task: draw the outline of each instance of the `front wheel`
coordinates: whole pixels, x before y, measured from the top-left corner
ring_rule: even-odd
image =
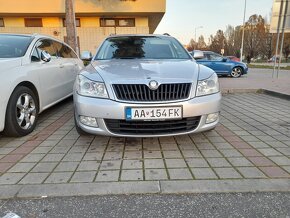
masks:
[[[20,86],[15,89],[10,98],[7,107],[5,121],[5,125],[4,134],[8,136],[14,136],[18,137],[27,135],[33,131],[36,125],[37,121],[39,108],[38,104],[38,100],[36,96],[32,90],[24,86]]]
[[[241,76],[243,72],[243,69],[240,67],[234,67],[232,70],[231,75],[233,78],[237,78]]]

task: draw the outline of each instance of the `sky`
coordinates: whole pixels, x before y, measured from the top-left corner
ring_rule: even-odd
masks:
[[[202,26],[204,28],[199,28],[196,30],[197,34],[197,38],[202,34],[205,38],[206,44],[211,34],[215,35],[218,29],[225,30],[227,25],[237,26],[243,24],[244,8],[245,0],[167,0],[166,12],[162,20],[154,33],[159,34],[168,33],[176,38],[186,45],[188,44],[191,38],[195,39],[195,28]],[[270,22],[270,14],[273,2],[273,0],[246,0],[247,4],[246,13],[246,21],[252,14],[258,14],[264,17],[267,16]]]

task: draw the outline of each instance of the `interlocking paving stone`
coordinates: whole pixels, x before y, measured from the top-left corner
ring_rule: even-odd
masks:
[[[95,181],[98,182],[107,182],[118,181],[120,172],[119,170],[114,170],[109,171],[99,171]]]
[[[0,185],[13,184],[15,184],[24,177],[25,173],[5,173],[7,174],[2,174],[4,175],[0,176]]]
[[[122,169],[142,169],[142,165],[143,165],[141,160],[123,160],[122,167]]]
[[[80,162],[62,162],[53,170],[56,172],[66,172],[75,171],[78,166]]]
[[[57,162],[61,160],[64,156],[66,154],[47,154],[42,160],[42,162]]]
[[[120,169],[121,164],[121,160],[113,160],[111,161],[102,161],[101,164],[100,169],[105,170],[115,170]]]
[[[265,174],[262,173],[258,168],[254,167],[238,167],[237,170],[246,178],[266,178]]]
[[[162,156],[161,151],[157,151],[151,150],[153,151],[144,151],[144,158],[152,158],[154,159],[158,158],[162,158]]]
[[[98,170],[100,164],[96,161],[83,161],[81,162],[80,162],[78,167],[77,170],[78,171],[94,171]]]
[[[59,163],[57,162],[41,162],[39,163],[33,168],[31,172],[49,172],[53,171],[53,170],[56,166]]]
[[[46,179],[49,174],[50,173],[29,173],[18,183],[21,184],[40,184]]]
[[[7,171],[9,172],[28,172],[37,164],[35,163],[17,163],[17,164],[12,167],[12,168]]]
[[[203,167],[209,167],[208,163],[207,162],[204,158],[190,158],[186,159],[186,161],[190,168],[191,167],[198,167],[196,168]]]
[[[201,150],[202,155],[207,158],[214,157],[222,157],[222,155],[216,150]]]
[[[81,182],[93,182],[94,179],[96,174],[96,171],[90,171],[88,172],[75,172],[75,173],[71,179],[70,182],[78,183]]]
[[[165,168],[164,162],[163,159],[145,159],[144,162],[144,167],[147,168]]]
[[[285,171],[279,167],[260,167],[261,170],[268,176],[274,178],[290,178],[290,175]]]
[[[214,172],[211,168],[191,168],[191,170],[196,180],[197,179],[216,179],[218,178]]]
[[[224,158],[207,158],[207,160],[211,167],[229,167],[231,166],[229,162]]]
[[[167,180],[168,178],[167,174],[165,169],[146,169],[145,172],[145,179],[148,180]]]
[[[276,156],[272,157],[267,157],[270,159],[278,165],[284,166],[285,165],[289,165],[290,167],[290,158],[283,156],[284,157],[279,156]]]
[[[181,169],[168,169],[168,171],[170,179],[178,180],[181,179],[192,179],[192,176],[189,170],[190,169],[185,169],[179,168]]]
[[[220,178],[225,179],[238,178],[242,178],[242,176],[233,168],[214,168],[215,172],[217,173]]]
[[[122,170],[121,173],[121,179],[122,181],[139,180],[143,180],[143,174],[142,170]]]
[[[271,182],[272,186],[267,186],[269,190],[276,190],[279,179],[289,180],[290,172],[290,130],[279,124],[290,118],[289,108],[290,102],[268,96],[254,94],[224,95],[221,113],[221,122],[214,130],[202,133],[172,137],[152,138],[131,138],[92,136],[79,136],[75,130],[71,102],[65,106],[61,105],[56,106],[59,112],[44,115],[35,131],[27,137],[15,138],[7,138],[0,136],[0,190],[10,184],[17,189],[21,183],[25,190],[28,185],[41,184],[36,187],[50,187],[51,193],[57,193],[51,187],[64,187],[59,193],[68,193],[66,187],[71,184],[75,187],[86,182],[85,190],[90,184],[96,184],[96,186],[117,187],[122,184],[127,184],[131,182],[139,184],[140,180],[154,181],[154,191],[159,192],[159,184],[172,180],[203,181],[206,187],[207,181],[225,181],[230,184],[234,181],[254,181],[267,181],[274,178]],[[251,186],[247,188],[240,186],[234,190],[250,190]],[[2,193],[13,197],[13,192],[7,191]],[[116,188],[114,193],[125,191]],[[75,193],[81,190],[70,190]],[[107,189],[102,192],[110,193]],[[109,186],[115,182],[116,186]],[[69,111],[69,115],[64,115]],[[201,185],[200,190],[204,190]],[[144,187],[140,187],[139,191]]]
[[[185,168],[187,167],[186,163],[184,159],[167,159],[165,160],[167,168]]]
[[[260,153],[261,153],[265,156],[283,156],[281,153],[272,148],[264,148],[262,149],[258,149]]]
[[[142,151],[126,151],[124,154],[124,159],[142,159]]]
[[[236,167],[239,166],[253,166],[253,165],[250,161],[243,157],[239,157],[235,158],[228,158],[229,162],[234,166]]]
[[[50,175],[45,181],[45,183],[67,183],[68,181],[71,177],[73,173],[74,172],[58,172],[54,173],[50,174]]]

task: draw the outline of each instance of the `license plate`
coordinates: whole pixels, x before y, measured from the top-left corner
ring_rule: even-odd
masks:
[[[174,119],[178,119],[182,118],[182,107],[180,106],[176,107],[166,107],[146,108],[126,108],[126,114],[125,112],[126,117],[126,120],[155,120]]]

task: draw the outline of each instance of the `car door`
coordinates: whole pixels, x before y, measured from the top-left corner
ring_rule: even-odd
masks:
[[[66,45],[59,42],[54,42],[58,51],[58,54],[63,70],[60,76],[63,95],[66,96],[72,94],[73,90],[73,86],[78,70],[77,72],[78,65],[76,61],[77,57],[71,49],[67,46]]]
[[[41,96],[44,108],[54,103],[64,97],[66,93],[63,89],[62,85],[63,83],[63,79],[61,76],[65,73],[64,67],[60,58],[58,58],[58,51],[55,44],[53,40],[49,39],[42,39],[37,42],[35,49],[40,56],[42,51],[45,51],[50,54],[51,58],[50,62],[43,62],[42,60],[39,69],[39,78],[41,89]]]
[[[224,74],[229,72],[231,67],[231,65],[227,60],[227,59],[220,55],[215,53],[210,53],[209,56],[209,58],[211,62],[211,68],[218,74]]]

